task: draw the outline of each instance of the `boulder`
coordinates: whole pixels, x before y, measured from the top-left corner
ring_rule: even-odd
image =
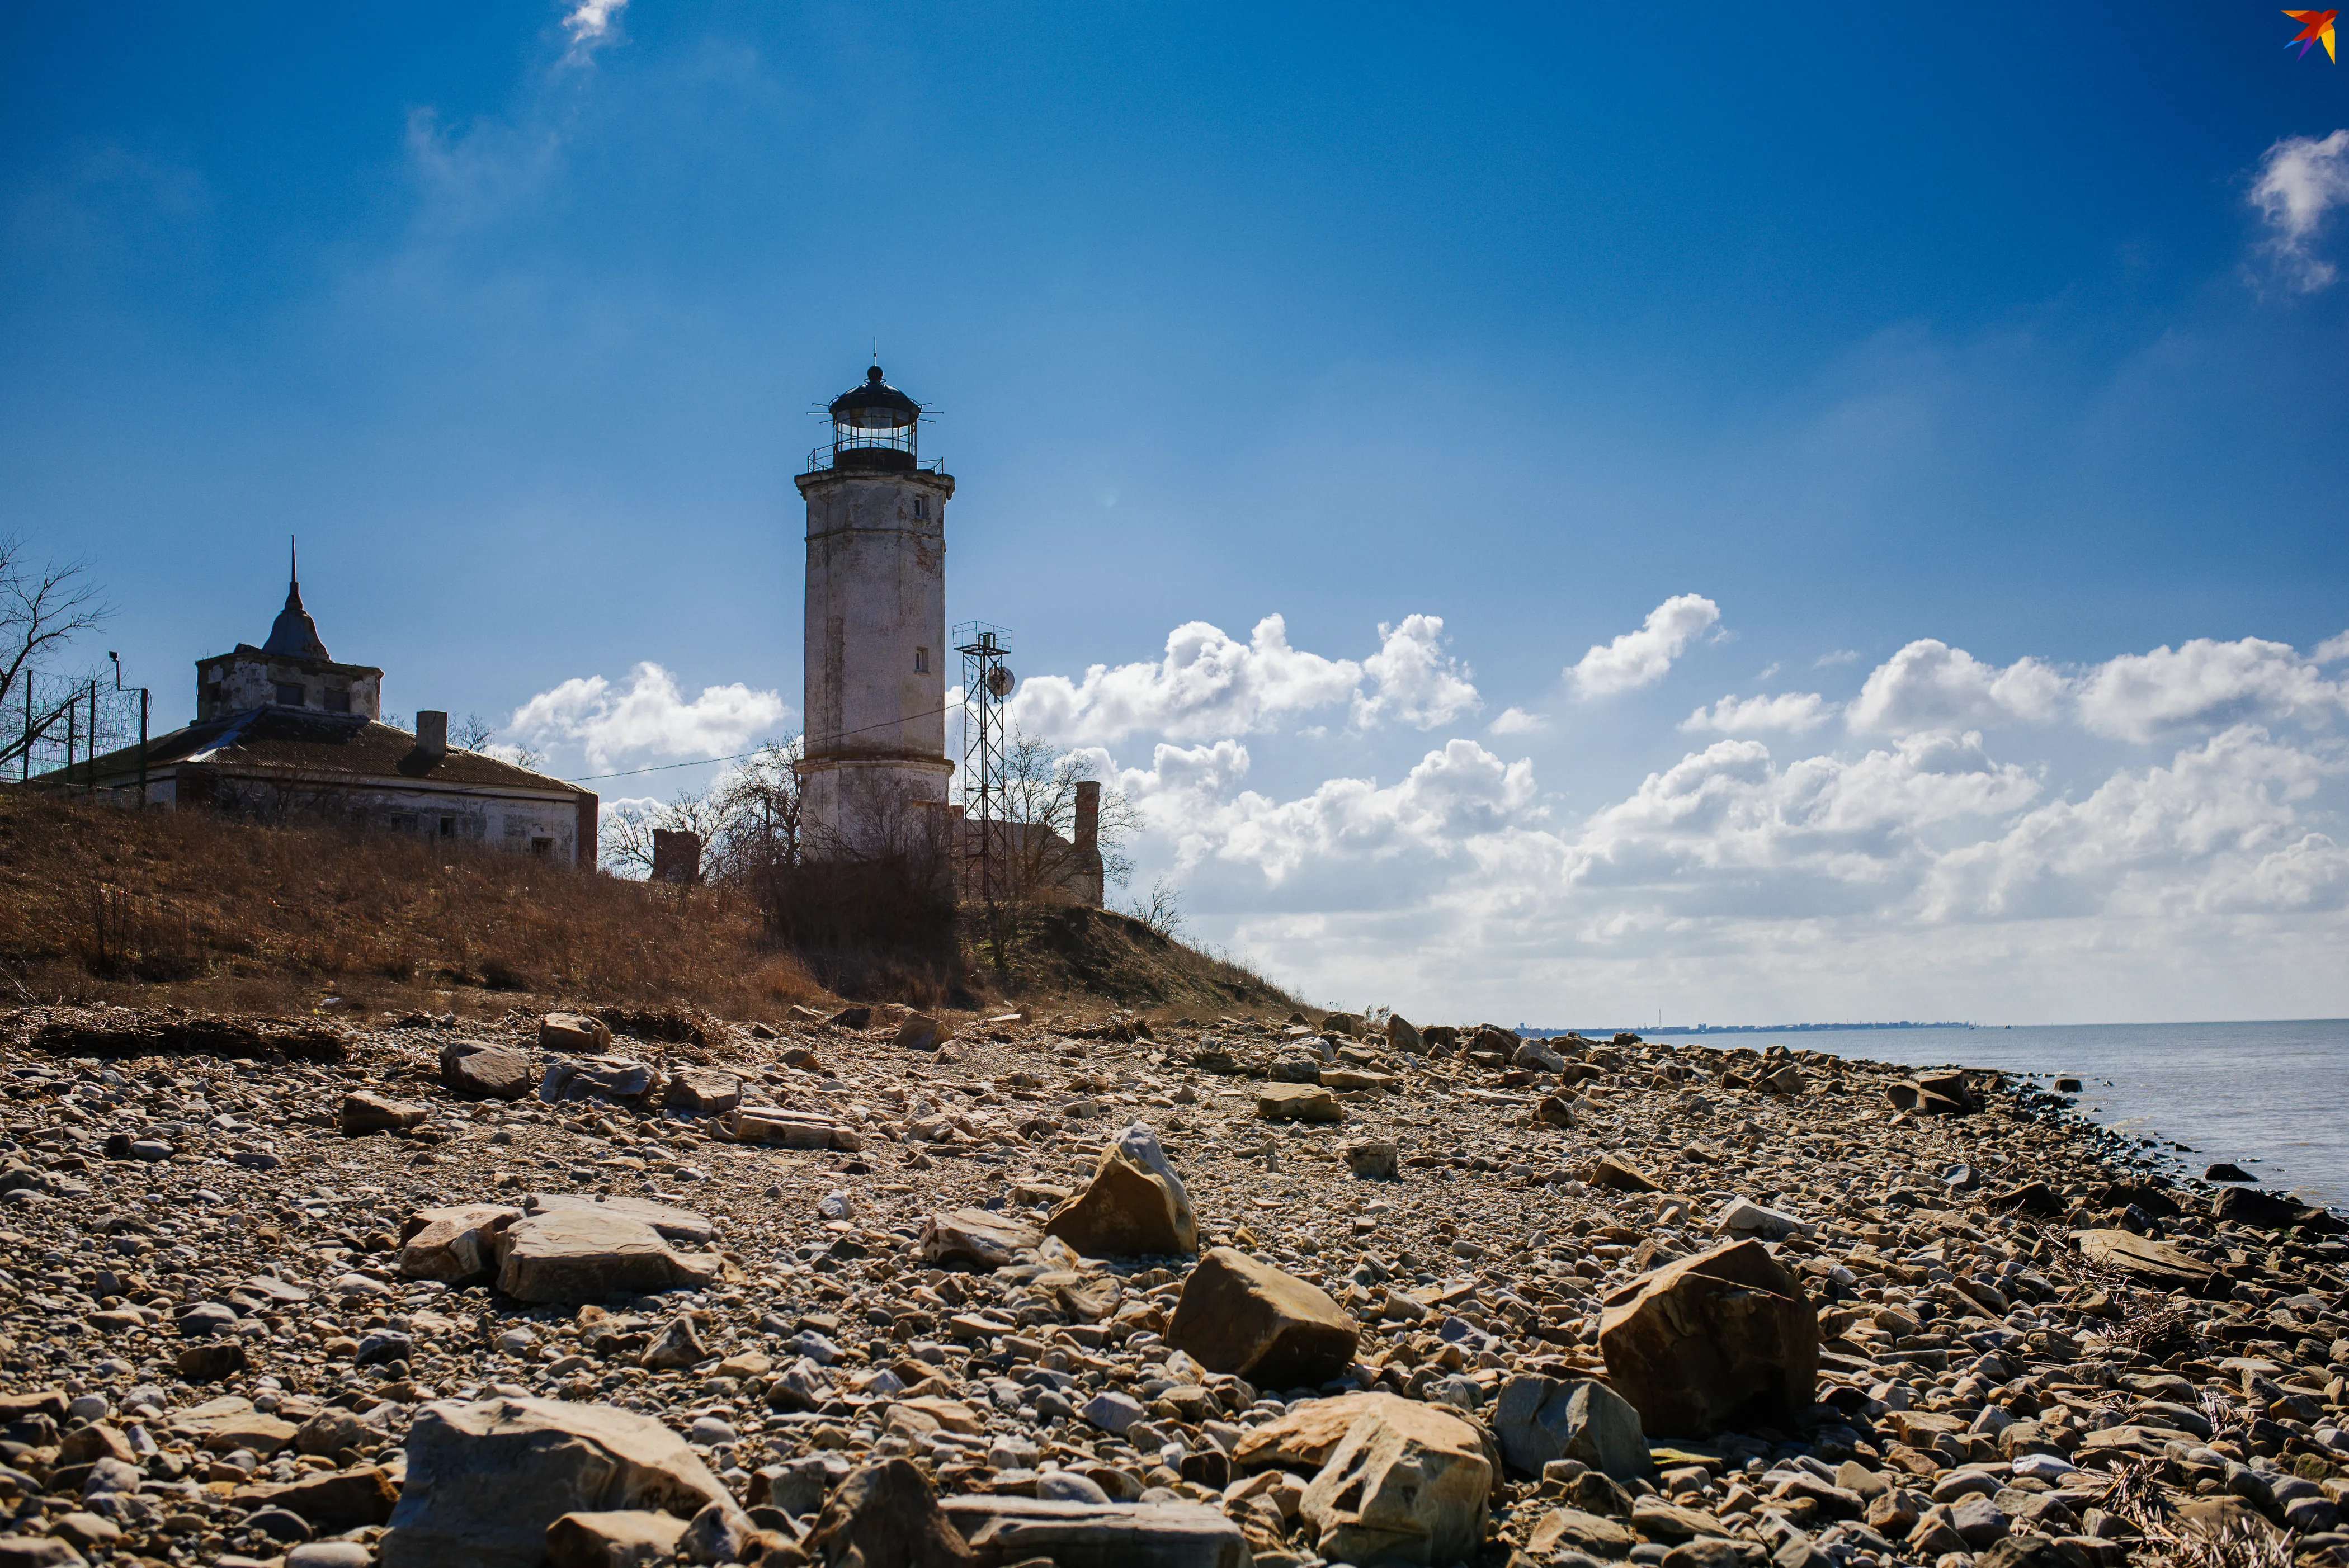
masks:
[[[1138,1122],[1128,1126],[1103,1151],[1086,1188],[1055,1209],[1043,1225],[1044,1233],[1059,1238],[1083,1256],[1103,1257],[1195,1253],[1198,1248],[1197,1224],[1184,1186],[1148,1126]]]
[[[440,1054],[441,1085],[460,1098],[512,1100],[526,1097],[540,1078],[534,1059],[523,1051],[471,1041],[454,1041],[444,1047]]]
[[[1306,1490],[1299,1512],[1319,1532],[1318,1550],[1326,1559],[1368,1568],[1407,1563],[1440,1568],[1475,1555],[1485,1533],[1494,1472],[1475,1428],[1432,1405],[1397,1398],[1383,1398],[1363,1409]]]
[[[364,1089],[346,1094],[340,1107],[340,1130],[347,1136],[361,1136],[379,1132],[409,1130],[422,1124],[429,1115],[429,1108],[398,1100]]]
[[[936,1051],[952,1037],[952,1030],[936,1016],[920,1013],[907,1015],[898,1026],[892,1042],[898,1047],[925,1052]]]
[[[1589,1557],[1610,1560],[1625,1558],[1640,1540],[1626,1525],[1609,1518],[1571,1508],[1554,1509],[1537,1521],[1529,1537],[1526,1552],[1537,1562],[1551,1561],[1563,1552],[1578,1552]]]
[[[2339,1234],[2343,1222],[2327,1211],[2279,1194],[2250,1188],[2233,1187],[2221,1190],[2213,1200],[2211,1213],[2216,1221],[2267,1230],[2284,1230],[2305,1224],[2323,1233]]]
[[[1961,1114],[1977,1109],[1978,1102],[1963,1072],[1948,1072],[1898,1081],[1887,1088],[1888,1100],[1897,1109],[1925,1115]]]
[[[1511,1066],[1524,1070],[1552,1074],[1563,1072],[1568,1065],[1568,1059],[1540,1039],[1528,1039],[1517,1047],[1511,1059]]]
[[[1315,1083],[1266,1084],[1256,1092],[1257,1115],[1266,1120],[1294,1120],[1324,1123],[1341,1121],[1345,1113],[1330,1091],[1318,1084],[1319,1068],[1315,1068]]]
[[[663,1101],[664,1109],[687,1111],[692,1114],[719,1116],[734,1110],[740,1104],[742,1088],[740,1080],[733,1075],[708,1068],[688,1068],[676,1073],[668,1083]]]
[[[679,1254],[648,1224],[621,1213],[564,1209],[528,1217],[510,1225],[500,1238],[498,1289],[515,1299],[531,1302],[587,1302],[613,1293],[643,1294],[680,1287],[698,1288],[713,1283],[721,1273],[721,1262],[715,1254]]]
[[[809,1113],[768,1107],[740,1107],[727,1119],[727,1131],[739,1142],[771,1144],[796,1150],[823,1150],[852,1145],[842,1141],[843,1130],[829,1119]]]
[[[30,1536],[9,1533],[0,1535],[0,1568],[87,1568],[88,1560],[67,1542],[52,1536]]]
[[[245,1508],[276,1507],[292,1512],[323,1533],[337,1534],[365,1526],[383,1524],[389,1519],[399,1496],[399,1489],[381,1467],[368,1466],[349,1470],[320,1472],[290,1482],[242,1488],[233,1494],[233,1501]]]
[[[2136,1283],[2168,1291],[2199,1294],[2209,1289],[2219,1275],[2212,1267],[2171,1244],[2153,1241],[2119,1229],[2087,1229],[2071,1233],[2085,1261]]]
[[[1352,1175],[1359,1180],[1396,1181],[1401,1179],[1400,1150],[1394,1142],[1381,1140],[1370,1140],[1347,1146],[1342,1151]]]
[[[1205,1253],[1187,1277],[1165,1336],[1167,1345],[1188,1353],[1211,1372],[1236,1375],[1263,1387],[1316,1387],[1340,1375],[1355,1355],[1360,1332],[1356,1321],[1321,1289],[1231,1248],[1216,1247]]]
[[[1816,1233],[1818,1227],[1792,1214],[1764,1207],[1741,1196],[1727,1200],[1713,1223],[1717,1235],[1756,1236],[1770,1240],[1783,1240],[1791,1235],[1811,1236]]]
[[[1390,1048],[1404,1054],[1417,1055],[1427,1049],[1420,1031],[1400,1015],[1391,1014],[1386,1022],[1386,1034]]]
[[[615,1056],[594,1056],[546,1063],[538,1093],[541,1100],[548,1103],[598,1099],[632,1102],[641,1099],[652,1088],[656,1078],[650,1067],[631,1058]]]
[[[1814,1402],[1819,1352],[1817,1322],[1797,1280],[1757,1240],[1744,1240],[1676,1261],[1630,1282],[1604,1299],[1599,1340],[1611,1387],[1637,1409],[1647,1434],[1702,1436],[1725,1427],[1776,1426],[1789,1430]]]
[[[977,1568],[1000,1568],[1042,1556],[1058,1568],[1248,1568],[1252,1557],[1239,1527],[1220,1510],[1192,1502],[1097,1503],[1045,1501],[1019,1495],[949,1496],[941,1505],[948,1521],[969,1545]]]
[[[1529,1119],[1532,1125],[1571,1129],[1578,1124],[1573,1100],[1556,1093],[1541,1096],[1530,1113]]]
[[[1602,1156],[1592,1166],[1587,1179],[1590,1185],[1609,1190],[1634,1193],[1654,1192],[1661,1190],[1660,1184],[1644,1172],[1624,1161],[1613,1156]]]
[[[613,1407],[511,1397],[476,1403],[435,1402],[418,1411],[406,1441],[407,1475],[382,1544],[382,1568],[438,1568],[460,1562],[473,1568],[534,1568],[546,1557],[548,1528],[565,1514],[647,1510],[688,1518],[714,1501],[731,1504],[724,1485],[679,1437],[657,1420]]]
[[[1268,1078],[1276,1083],[1288,1084],[1318,1085],[1325,1065],[1319,1056],[1302,1050],[1289,1049],[1278,1054],[1268,1064],[1266,1070]]]
[[[435,1280],[456,1285],[485,1277],[497,1270],[497,1241],[507,1227],[523,1217],[522,1210],[500,1204],[469,1204],[420,1211],[404,1222],[398,1269],[403,1277]]]
[[[546,1528],[544,1542],[546,1568],[649,1568],[668,1563],[688,1522],[667,1513],[642,1510],[567,1512]]]
[[[638,1366],[654,1370],[672,1370],[688,1367],[713,1357],[699,1337],[696,1326],[689,1316],[680,1315],[671,1320],[663,1332],[638,1357]]]
[[[1033,1250],[1041,1241],[1040,1233],[988,1210],[966,1208],[946,1216],[930,1216],[925,1221],[919,1243],[925,1261],[940,1267],[966,1267],[989,1271],[1011,1264],[1019,1253]]]
[[[543,1016],[539,1024],[538,1043],[543,1049],[575,1054],[591,1055],[606,1051],[612,1041],[612,1031],[603,1020],[588,1015],[566,1012],[555,1012]]]
[[[524,1199],[525,1211],[533,1215],[563,1212],[584,1212],[615,1214],[643,1222],[670,1243],[707,1246],[714,1240],[715,1223],[704,1214],[649,1200],[619,1196],[591,1197],[575,1194],[533,1192]]]
[[[804,1545],[809,1556],[825,1568],[978,1568],[970,1547],[942,1510],[928,1478],[905,1459],[893,1458],[853,1470],[835,1489]]]
[[[1606,1385],[1590,1380],[1563,1380],[1535,1375],[1520,1375],[1502,1385],[1490,1421],[1509,1468],[1537,1478],[1546,1464],[1559,1460],[1574,1460],[1624,1482],[1647,1472],[1651,1459],[1638,1410]]]

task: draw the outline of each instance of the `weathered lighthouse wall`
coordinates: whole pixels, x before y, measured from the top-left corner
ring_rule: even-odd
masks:
[[[944,511],[955,485],[950,476],[925,471],[874,473],[834,469],[800,476],[808,517],[805,618],[805,809],[812,851],[821,854],[825,835],[868,838],[874,813],[899,815],[915,803],[944,805],[952,768],[945,750],[946,642]]]

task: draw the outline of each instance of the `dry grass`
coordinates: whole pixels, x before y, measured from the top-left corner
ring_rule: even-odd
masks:
[[[521,1002],[628,1003],[698,1008],[734,1017],[770,1016],[790,1003],[832,1000],[792,955],[763,947],[756,912],[714,890],[657,888],[492,850],[318,826],[260,828],[193,812],[129,813],[14,792],[0,795],[0,985],[19,1000],[178,1004],[224,1012],[306,1011],[330,994],[353,1006],[498,1013]]]
[[[306,1014],[330,995],[353,1007],[501,1015],[516,1006],[632,1006],[744,1019],[773,1016],[792,1003],[830,1006],[843,995],[925,1006],[988,1004],[1004,998],[949,943],[943,953],[864,953],[853,966],[819,943],[806,963],[743,891],[633,882],[494,850],[323,825],[254,826],[200,812],[129,812],[0,789],[0,1001],[176,1005],[215,1013]],[[1036,961],[1014,979],[1010,998],[1285,1015],[1293,999],[1245,966],[1193,950],[1109,912],[1073,909],[1043,915]]]

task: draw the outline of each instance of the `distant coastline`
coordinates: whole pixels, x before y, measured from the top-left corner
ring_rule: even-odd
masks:
[[[1977,1029],[1984,1026],[1963,1021],[1924,1022],[1904,1020],[1883,1022],[1811,1023],[1742,1026],[1692,1025],[1686,1026],[1632,1026],[1626,1031],[1619,1026],[1573,1028],[1537,1026],[1520,1023],[1516,1031],[1523,1037],[1554,1037],[1571,1034],[1607,1037],[1621,1031],[1647,1035],[1694,1035],[1898,1030],[1911,1029]]]

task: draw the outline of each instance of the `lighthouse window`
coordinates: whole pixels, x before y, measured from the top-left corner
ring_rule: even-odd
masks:
[[[304,687],[298,684],[278,683],[276,686],[276,699],[279,705],[293,707],[304,706]]]
[[[926,674],[929,672],[929,652],[926,647],[917,647],[915,652],[914,666],[916,673]]]
[[[928,513],[926,498],[917,496],[913,502],[913,514],[917,519],[926,520]]]

